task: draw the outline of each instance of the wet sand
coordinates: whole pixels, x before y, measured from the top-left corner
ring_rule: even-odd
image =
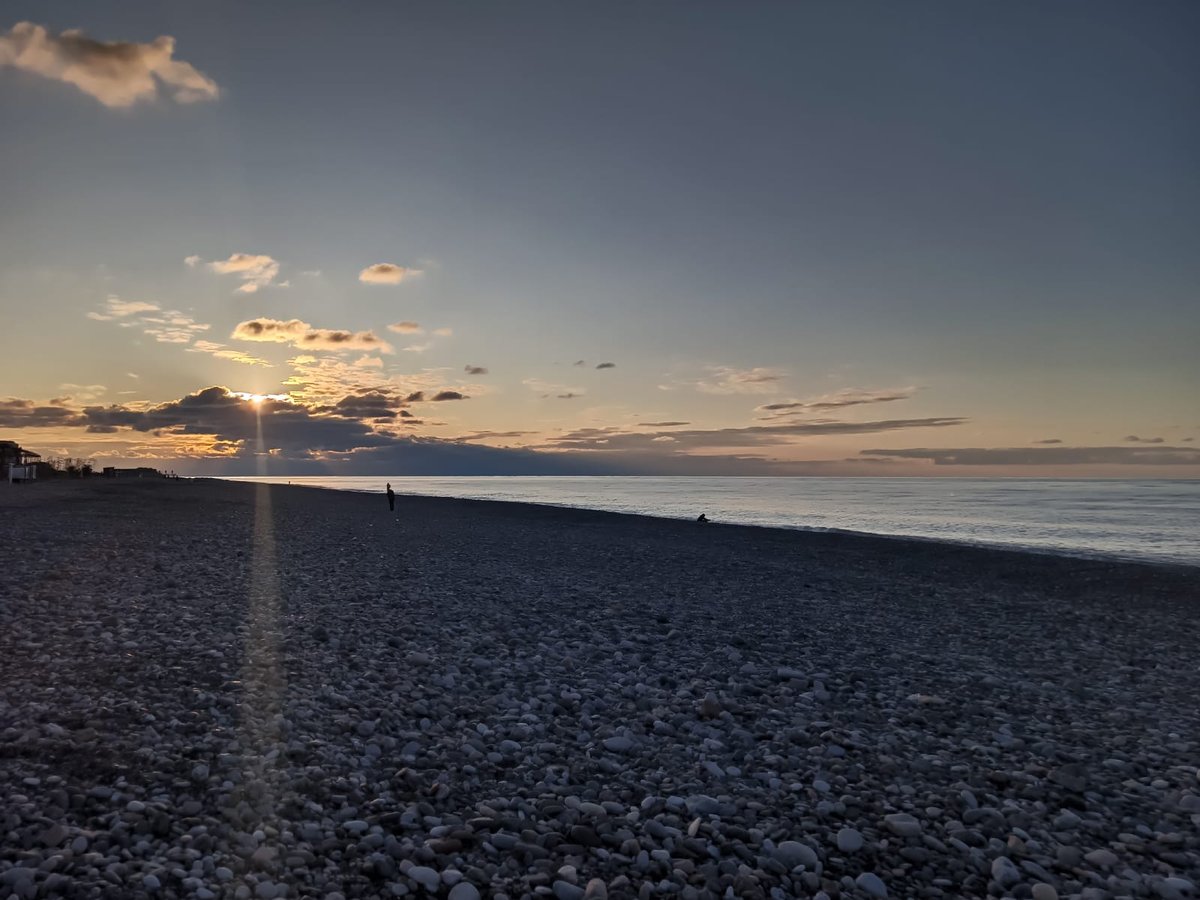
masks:
[[[885,538],[715,525],[531,505],[399,496],[394,517],[383,496],[206,481],[104,482],[0,486],[0,615],[0,806],[0,895],[93,897],[586,897],[999,896],[1193,896],[1200,869],[1200,688],[1195,635],[1200,633],[1200,569],[1093,561]]]

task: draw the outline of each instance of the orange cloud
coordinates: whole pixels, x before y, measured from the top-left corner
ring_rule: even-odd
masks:
[[[0,66],[9,66],[53,80],[73,85],[107,107],[124,108],[165,95],[181,104],[216,99],[219,94],[218,84],[188,63],[173,58],[175,38],[163,35],[148,43],[117,41],[100,41],[87,37],[78,28],[52,35],[44,26],[25,21],[17,23],[5,34],[0,34]]]
[[[238,323],[231,335],[233,339],[248,341],[283,343],[304,349],[339,351],[360,350],[392,353],[393,347],[370,331],[353,332],[344,330],[318,329],[298,319],[284,321],[266,318],[259,318]]]
[[[405,278],[420,275],[422,271],[390,263],[377,263],[363,269],[359,274],[359,281],[367,284],[384,285],[393,285],[401,283]]]

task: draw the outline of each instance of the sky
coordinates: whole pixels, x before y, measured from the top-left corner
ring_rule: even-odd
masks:
[[[1200,477],[1200,166],[1200,6],[1190,2],[643,3],[14,3],[0,22],[0,316],[0,436],[43,454],[201,474],[439,474],[954,475]]]

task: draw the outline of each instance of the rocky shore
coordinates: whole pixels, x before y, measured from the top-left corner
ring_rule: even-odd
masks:
[[[721,526],[511,504],[400,497],[393,517],[382,497],[287,487],[196,481],[0,487],[0,896],[257,898],[422,897],[474,898],[1103,897],[1195,898],[1200,880],[1200,570],[1078,560],[878,538]]]

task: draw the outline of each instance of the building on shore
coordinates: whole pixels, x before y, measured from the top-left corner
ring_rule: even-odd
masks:
[[[0,480],[9,483],[31,481],[37,478],[37,461],[41,458],[39,454],[23,449],[15,441],[0,441]]]

